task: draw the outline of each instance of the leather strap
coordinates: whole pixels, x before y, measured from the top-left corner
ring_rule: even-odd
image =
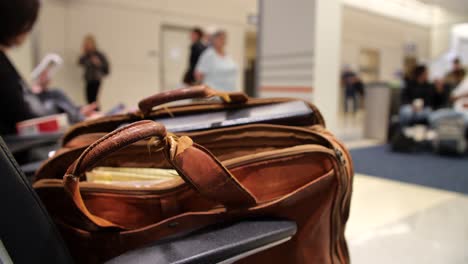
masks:
[[[178,170],[182,178],[197,191],[205,197],[229,207],[245,207],[255,205],[257,202],[254,196],[240,184],[218,160],[210,153],[206,149],[194,144],[190,138],[186,137],[177,138],[173,136],[166,137],[166,131],[163,125],[149,120],[143,120],[121,128],[114,131],[101,138],[87,148],[73,164],[68,169],[64,179],[64,187],[72,199],[77,209],[81,211],[85,217],[100,227],[112,227],[123,228],[116,224],[96,216],[89,211],[84,203],[80,192],[79,183],[80,176],[89,169],[106,156],[135,142],[151,137],[158,137],[160,142],[164,145],[166,156],[174,167]]]
[[[107,220],[94,215],[87,209],[80,192],[79,181],[81,175],[88,169],[89,169],[99,161],[109,154],[140,140],[153,136],[164,137],[166,133],[165,127],[158,123],[147,120],[137,122],[118,129],[104,136],[86,148],[76,161],[69,167],[64,178],[64,188],[71,198],[77,208],[82,214],[99,227],[107,227],[122,228],[122,227]]]
[[[166,129],[162,124],[147,120],[143,120],[120,128],[109,133],[97,140],[86,149],[83,152],[77,160],[68,168],[67,173],[78,177],[107,155],[131,144],[150,137],[157,137],[161,139],[166,136]]]
[[[173,166],[178,170],[180,175],[187,181],[191,183],[201,194],[210,199],[219,202],[227,207],[233,208],[248,207],[257,204],[255,197],[237,181],[233,175],[206,149],[198,145],[189,143],[183,150],[178,150],[170,160]],[[188,141],[186,136],[179,139],[179,142]]]
[[[154,107],[159,106],[163,104],[175,101],[187,99],[204,98],[209,98],[217,96],[225,103],[239,104],[244,103],[248,100],[248,96],[241,92],[237,92],[227,93],[215,90],[205,85],[202,85],[185,88],[177,89],[156,94],[152,96],[146,98],[140,101],[138,105],[141,112],[145,115],[149,113]]]

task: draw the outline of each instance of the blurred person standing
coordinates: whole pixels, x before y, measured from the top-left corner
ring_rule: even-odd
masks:
[[[356,113],[358,109],[358,94],[359,84],[362,84],[356,74],[354,73],[349,65],[346,65],[341,76],[341,81],[345,96],[344,101],[344,107],[345,113],[350,113],[348,112]],[[350,108],[352,103],[352,109]]]
[[[236,90],[236,82],[238,70],[238,67],[231,57],[226,54],[225,48],[227,35],[225,31],[219,30],[212,34],[210,40],[211,46],[203,52],[195,69],[195,76],[197,81],[218,90],[229,92]]]
[[[103,78],[108,75],[110,71],[110,67],[107,59],[105,55],[97,49],[96,41],[93,35],[88,35],[84,38],[82,50],[83,48],[82,54],[79,59],[79,65],[84,68],[84,77],[86,84],[86,95],[87,103],[89,104],[97,102],[99,91],[101,84]]]
[[[183,81],[184,83],[188,85],[192,85],[196,83],[196,79],[194,74],[195,70],[195,68],[201,55],[206,48],[206,45],[203,43],[204,33],[200,28],[196,27],[191,31],[190,35],[191,41],[189,62],[188,69],[184,76]]]
[[[30,90],[28,86],[6,55],[6,51],[14,47],[22,45],[28,35],[33,27],[37,18],[40,7],[40,0],[19,0],[9,1],[5,0],[0,2],[0,101],[2,108],[2,113],[0,116],[0,135],[16,133],[16,123],[25,120],[49,114],[40,101]]]

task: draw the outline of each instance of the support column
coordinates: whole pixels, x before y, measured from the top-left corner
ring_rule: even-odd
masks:
[[[257,72],[257,94],[262,97],[294,97],[308,100],[316,103],[325,117],[328,127],[333,130],[337,125],[338,116],[340,61],[341,29],[341,0],[260,0]]]
[[[314,102],[319,108],[323,114],[327,123],[328,128],[334,132],[338,125],[340,96],[340,77],[341,67],[340,63],[341,39],[341,32],[342,8],[340,0],[316,0],[315,25],[315,57],[313,73],[314,71]]]

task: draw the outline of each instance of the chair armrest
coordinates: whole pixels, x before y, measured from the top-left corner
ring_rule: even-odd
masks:
[[[57,143],[63,135],[63,133],[54,133],[28,136],[8,135],[3,137],[4,140],[10,151],[14,154],[44,145],[49,144]]]
[[[291,238],[297,231],[297,227],[294,222],[283,220],[262,219],[260,220],[247,220],[230,224],[217,226],[208,228],[182,236],[161,241],[147,247],[128,252],[109,261],[108,263],[118,264],[119,263],[231,263],[235,261],[285,242]]]
[[[31,183],[32,185],[33,178],[36,172],[41,166],[45,161],[46,160],[40,160],[42,161],[37,161],[25,164],[20,166],[20,168],[23,172],[26,177]]]

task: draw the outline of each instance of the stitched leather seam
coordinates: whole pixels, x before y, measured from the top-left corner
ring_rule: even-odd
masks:
[[[221,167],[223,174],[224,174],[228,177],[225,178],[225,182],[221,182],[224,184],[228,182],[233,184],[243,196],[249,200],[249,202],[253,202],[254,204],[257,202],[256,199],[243,188],[240,185],[239,187],[239,183],[235,180],[230,172],[221,164],[214,159],[213,160],[217,165]],[[210,157],[212,156],[205,150],[199,148],[199,149]]]
[[[252,199],[255,204],[255,199],[253,199],[253,197],[247,194],[244,189],[243,189],[235,182],[230,174],[226,172],[227,178],[226,178],[221,182],[213,187],[208,189],[215,189],[223,185],[231,186],[234,185],[235,189],[237,189],[242,195],[243,196],[249,200],[249,202],[252,202]]]
[[[83,160],[86,155],[96,148],[96,146],[106,140],[110,140],[110,139],[119,135],[124,131],[130,128],[141,125],[143,124],[141,123],[138,124],[134,123],[116,130],[102,137],[89,146],[80,156],[77,161],[72,172],[72,174],[76,174],[77,169],[79,169]],[[151,121],[146,122],[142,121],[145,124],[151,124]],[[74,175],[77,176],[79,175]]]
[[[232,200],[230,199],[224,199],[221,195],[221,197],[212,192],[212,190],[224,184],[232,182],[232,175],[228,172],[226,172],[226,169],[222,168],[222,172],[223,174],[229,176],[224,178],[222,182],[219,183],[213,187],[204,187],[191,179],[191,178],[186,176],[186,172],[185,174],[182,170],[181,175],[181,176],[191,184],[197,191],[210,197],[212,197],[222,203],[225,201]],[[236,185],[238,191],[250,202],[256,203],[256,199],[255,198],[251,196],[238,186]],[[210,157],[212,157],[202,149],[197,146],[196,148],[206,154]],[[173,164],[173,165],[176,169],[178,167]],[[213,161],[216,163],[215,159]]]

